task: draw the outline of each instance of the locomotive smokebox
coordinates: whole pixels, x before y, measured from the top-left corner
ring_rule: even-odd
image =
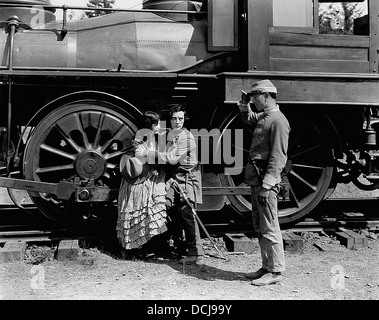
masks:
[[[0,0],[0,4],[5,5],[0,7],[0,21],[7,21],[10,16],[16,16],[20,19],[20,23],[28,26],[32,28],[35,28],[46,23],[56,20],[55,9],[44,7],[51,4],[49,0],[39,0],[34,1],[24,0],[13,0],[15,1],[8,0],[4,1]]]

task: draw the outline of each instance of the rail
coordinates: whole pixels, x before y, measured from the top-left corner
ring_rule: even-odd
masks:
[[[282,227],[282,230],[293,232],[335,232],[342,228],[355,229],[362,230],[367,229],[377,231],[379,230],[379,215],[376,209],[379,202],[378,198],[353,198],[349,199],[333,199],[325,200],[322,205],[313,210],[311,216],[302,221],[292,225]],[[29,211],[35,213],[35,217],[23,213],[22,210],[14,206],[13,205],[0,205],[0,244],[10,240],[16,240],[20,239],[32,242],[61,240],[68,239],[96,239],[114,236],[113,230],[91,231],[86,230],[80,231],[73,231],[38,217],[38,209],[32,205],[28,206]],[[205,226],[211,235],[221,235],[227,233],[252,233],[253,228],[251,223],[241,222],[232,223],[228,222],[216,222],[210,221],[206,214],[202,213],[200,215]]]

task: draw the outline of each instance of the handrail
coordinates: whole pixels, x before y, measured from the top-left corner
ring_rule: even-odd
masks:
[[[39,4],[41,5],[33,4],[10,4],[0,3],[0,7],[30,7],[34,7],[38,6],[49,9],[75,10],[94,11],[125,12],[142,12],[161,13],[165,13],[188,14],[194,14],[198,15],[201,14],[207,14],[207,11],[196,11],[174,10],[150,9],[134,9],[112,8],[86,7],[78,6],[72,6],[64,5],[60,6]]]
[[[155,9],[134,9],[112,8],[89,7],[75,6],[69,6],[65,4],[61,6],[50,5],[38,4],[14,4],[0,3],[0,8],[3,7],[22,8],[42,7],[46,9],[53,9],[54,14],[57,9],[63,10],[63,17],[61,35],[64,38],[68,31],[67,24],[67,11],[70,10],[95,11],[116,12],[128,12],[137,13],[137,12],[144,13],[148,13],[146,12],[153,13],[177,14],[194,15],[203,15],[208,13],[204,11],[169,10]]]

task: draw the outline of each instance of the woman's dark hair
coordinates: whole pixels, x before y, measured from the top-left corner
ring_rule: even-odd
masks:
[[[146,111],[143,116],[142,126],[145,128],[151,129],[153,125],[157,125],[159,123],[160,119],[160,115],[155,112],[151,111]]]

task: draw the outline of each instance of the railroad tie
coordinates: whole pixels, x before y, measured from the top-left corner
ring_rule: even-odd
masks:
[[[241,252],[249,254],[254,253],[255,249],[253,241],[241,233],[235,234],[226,233],[224,237],[225,245],[228,251],[231,252]]]
[[[335,233],[336,237],[340,242],[344,246],[349,249],[356,249],[363,248],[368,246],[368,241],[366,237],[351,230],[350,230],[343,228],[339,228],[340,231]]]
[[[0,263],[13,262],[17,261],[21,261],[24,259],[26,248],[26,242],[22,241],[7,241],[2,249],[1,247],[0,250]]]
[[[77,259],[79,254],[79,241],[77,240],[63,240],[61,241],[60,241],[56,251],[55,254],[56,260],[61,261],[72,261]]]
[[[300,236],[286,232],[282,232],[283,243],[284,249],[286,252],[297,253],[301,253],[304,249],[304,239]]]

